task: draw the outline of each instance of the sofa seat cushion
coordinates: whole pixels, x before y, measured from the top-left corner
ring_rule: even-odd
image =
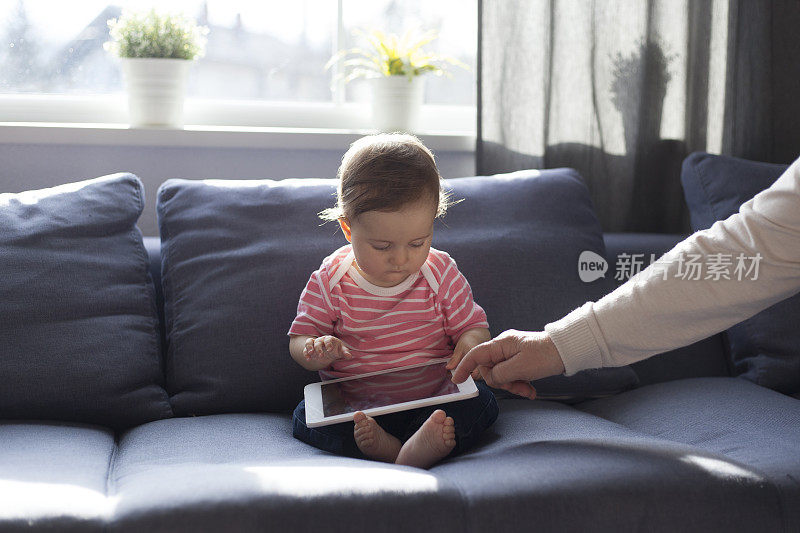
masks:
[[[113,529],[123,531],[400,531],[465,531],[459,493],[450,485],[427,471],[335,456],[311,447],[293,438],[290,416],[276,414],[230,414],[162,420],[133,429],[122,436],[110,486],[118,501]]]
[[[108,469],[115,451],[114,434],[110,430],[96,426],[54,422],[50,423],[23,421],[0,421],[0,531],[42,529],[65,531],[104,531],[113,509],[113,501],[107,498],[106,490]]]
[[[475,531],[514,530],[521,524],[533,525],[540,531],[724,531],[764,531],[776,527],[780,523],[776,516],[780,508],[777,492],[759,473],[740,463],[695,447],[646,434],[562,404],[552,402],[509,399],[500,401],[501,414],[493,428],[495,436],[485,447],[433,467],[430,472],[455,484],[462,492],[470,523]],[[720,476],[705,463],[728,465],[730,475]]]
[[[293,439],[289,416],[276,414],[239,414],[181,418],[158,421],[131,430],[122,436],[108,490],[116,502],[113,530],[258,531],[266,528],[297,531],[319,530],[321,520],[333,531],[473,531],[516,530],[520,524],[536,524],[537,529],[559,531],[610,530],[779,530],[781,501],[775,486],[759,471],[719,453],[653,436],[557,402],[501,399],[501,416],[476,449],[438,464],[428,471],[334,456]]]
[[[578,406],[583,411],[617,423],[633,430],[659,438],[687,444],[697,449],[727,458],[770,480],[783,496],[783,516],[786,531],[800,531],[800,402],[796,399],[753,384],[741,378],[695,378],[648,386],[611,398],[591,401]],[[735,475],[736,469],[712,462],[707,465],[721,476]]]

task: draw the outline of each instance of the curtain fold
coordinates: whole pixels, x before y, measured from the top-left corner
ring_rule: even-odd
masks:
[[[604,231],[690,232],[679,176],[681,162],[689,152],[700,150],[772,162],[790,163],[800,152],[800,4],[798,0],[483,0],[479,2],[479,109],[476,160],[479,175],[529,168],[575,167],[586,180]]]

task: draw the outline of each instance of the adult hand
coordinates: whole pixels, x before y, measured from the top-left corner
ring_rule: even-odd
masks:
[[[543,332],[524,332],[513,330],[507,330],[494,339],[476,346],[465,355],[453,373],[452,381],[461,384],[477,367],[488,385],[507,390],[517,395],[533,399],[537,393],[529,381],[555,375],[561,374],[565,371],[563,363],[557,349],[547,334]]]

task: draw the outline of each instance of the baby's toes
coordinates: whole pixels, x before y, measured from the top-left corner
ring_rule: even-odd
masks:
[[[373,425],[368,422],[370,421],[365,421],[360,424],[355,426],[354,435],[358,437],[364,438],[368,436],[372,436],[374,432],[373,429]]]
[[[443,425],[442,434],[443,440],[447,446],[455,446],[455,431],[454,422],[451,417],[447,417]]]
[[[444,423],[448,418],[452,419],[451,417],[447,417],[444,411],[440,409],[435,410],[430,417],[431,420],[438,424]]]
[[[354,427],[355,431],[368,429],[370,426],[370,418],[366,416],[363,412],[360,411],[355,413],[354,418]]]
[[[370,446],[376,442],[376,422],[371,418],[359,411],[354,416],[354,420],[356,420],[354,428],[354,437],[358,443],[364,446]]]

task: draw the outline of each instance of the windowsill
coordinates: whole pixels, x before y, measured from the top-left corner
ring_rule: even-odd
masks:
[[[277,102],[218,100],[187,98],[185,102],[185,128],[132,128],[128,126],[127,103],[124,94],[94,95],[0,95],[0,143],[30,144],[105,145],[223,148],[303,149],[308,150],[346,150],[350,143],[364,135],[377,132],[369,128],[371,111],[367,104],[351,103]],[[419,136],[433,151],[473,152],[475,144],[476,109],[468,106],[425,105],[422,110]]]
[[[375,130],[283,127],[215,126],[187,125],[183,129],[165,128],[132,128],[124,124],[22,122],[0,122],[0,144],[58,144],[100,146],[107,145],[177,147],[228,148],[297,149],[342,150],[359,137],[377,132]],[[432,151],[463,152],[474,152],[476,138],[474,133],[466,132],[433,131],[416,134]]]

